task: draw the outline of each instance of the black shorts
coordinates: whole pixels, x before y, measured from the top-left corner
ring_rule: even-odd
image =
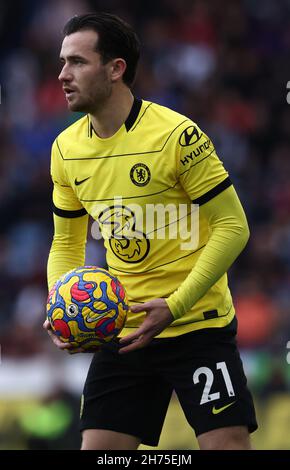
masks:
[[[226,328],[213,328],[196,331],[173,338],[155,339],[145,348],[123,355],[118,354],[119,343],[112,343],[94,355],[88,374],[84,389],[81,422],[81,430],[90,429],[104,429],[128,434],[140,438],[143,444],[155,446],[158,442],[173,389],[175,391],[188,421],[197,435],[219,428],[231,426],[247,426],[250,432],[256,431],[257,426],[252,397],[247,387],[245,375],[235,340],[236,330],[236,318]]]

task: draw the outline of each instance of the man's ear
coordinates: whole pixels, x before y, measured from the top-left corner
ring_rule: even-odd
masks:
[[[121,58],[116,58],[111,61],[111,66],[110,70],[111,74],[111,81],[114,82],[115,82],[121,79],[126,69],[127,65],[125,60]]]

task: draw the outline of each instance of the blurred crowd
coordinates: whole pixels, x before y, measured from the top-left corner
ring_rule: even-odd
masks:
[[[286,85],[290,77],[290,0],[152,0],[134,2],[127,0],[21,0],[0,2],[0,81],[1,87],[0,130],[0,339],[3,355],[18,360],[45,353],[49,354],[52,349],[41,327],[44,318],[47,291],[46,276],[46,263],[52,237],[51,186],[49,171],[50,147],[57,134],[80,116],[68,113],[63,93],[57,79],[60,69],[58,54],[62,38],[62,27],[72,15],[97,10],[102,10],[118,14],[134,26],[141,38],[142,55],[134,91],[135,95],[172,108],[192,118],[214,141],[219,155],[229,172],[246,211],[251,231],[251,239],[246,249],[230,271],[230,283],[237,311],[240,330],[239,341],[254,388],[258,394],[264,395],[272,391],[289,389],[290,367],[286,362],[286,344],[290,337],[290,107],[286,100]],[[87,262],[105,266],[104,254],[100,242],[88,238]]]

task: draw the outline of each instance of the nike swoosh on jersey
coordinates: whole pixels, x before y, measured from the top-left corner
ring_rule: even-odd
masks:
[[[215,405],[212,409],[212,414],[214,414],[215,415],[220,413],[234,404],[237,401],[234,401],[220,408],[216,408]]]
[[[75,185],[77,186],[88,180],[90,177],[90,176],[82,180],[78,181],[76,177],[75,179]]]

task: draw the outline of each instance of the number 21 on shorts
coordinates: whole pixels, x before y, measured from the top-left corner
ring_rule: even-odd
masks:
[[[200,375],[206,375],[206,380],[202,395],[200,402],[201,405],[206,403],[211,402],[220,398],[220,393],[218,392],[210,393],[214,378],[214,374],[210,368],[206,367],[200,367],[196,369],[193,375],[193,381],[195,385],[200,382]],[[229,397],[235,396],[235,393],[233,387],[227,367],[225,361],[216,363],[216,369],[221,371]]]

